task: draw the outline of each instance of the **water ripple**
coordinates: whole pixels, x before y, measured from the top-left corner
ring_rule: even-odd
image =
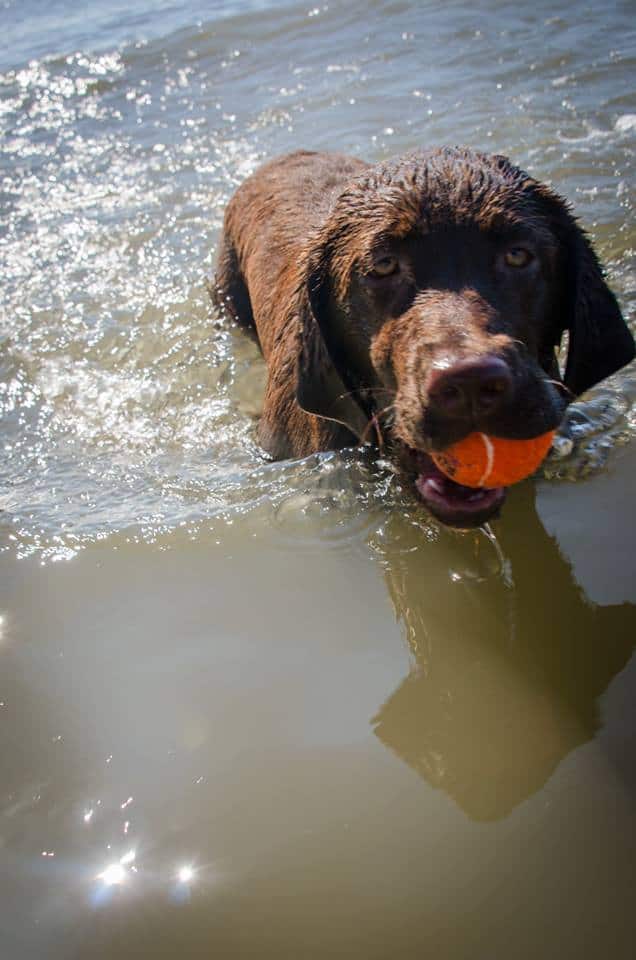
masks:
[[[6,549],[60,559],[71,555],[85,543],[121,533],[152,538],[245,514],[266,517],[275,537],[311,544],[317,536],[342,544],[378,534],[388,509],[427,523],[388,480],[362,467],[366,455],[327,457],[298,464],[270,464],[255,443],[254,427],[265,374],[255,346],[211,310],[205,287],[225,203],[236,185],[265,157],[304,145],[350,151],[373,159],[431,142],[452,142],[505,152],[574,200],[592,233],[628,316],[635,306],[632,178],[634,125],[629,103],[632,63],[616,42],[619,9],[609,32],[602,11],[585,4],[585,16],[553,15],[547,2],[517,14],[514,25],[500,3],[487,2],[476,28],[473,13],[454,0],[449,4],[393,5],[389,35],[383,4],[279,8],[275,16],[254,12],[262,3],[199,6],[200,22],[167,5],[144,38],[105,21],[99,47],[89,50],[76,17],[50,42],[54,55],[30,57],[0,74],[1,195],[0,262],[4,283],[0,307],[0,413],[4,456],[0,465],[0,509]],[[604,469],[614,449],[634,435],[633,375],[624,374],[571,407],[559,446],[543,472],[553,480],[570,480]],[[290,55],[279,57],[283,40]]]

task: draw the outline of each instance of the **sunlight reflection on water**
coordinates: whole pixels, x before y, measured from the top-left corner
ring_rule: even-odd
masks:
[[[610,123],[588,118],[581,97],[582,75],[552,26],[545,68],[550,99],[556,86],[566,96],[557,136],[545,110],[547,92],[542,81],[525,99],[508,68],[514,62],[521,78],[525,68],[506,31],[501,32],[502,74],[491,95],[483,89],[485,32],[470,30],[457,10],[454,27],[440,19],[437,28],[463,57],[422,77],[403,114],[377,138],[369,92],[384,77],[388,102],[404,96],[388,66],[397,55],[417,60],[416,32],[407,17],[385,67],[372,46],[352,56],[343,38],[325,66],[312,58],[289,69],[293,83],[274,82],[267,47],[249,45],[241,19],[227,21],[236,38],[220,45],[204,27],[187,36],[187,54],[157,42],[31,61],[0,76],[0,126],[6,147],[2,167],[9,186],[5,235],[0,244],[4,277],[0,395],[5,457],[0,470],[0,501],[10,549],[24,557],[36,551],[46,560],[71,558],[81,546],[128,528],[148,538],[209,517],[248,511],[265,497],[281,503],[294,467],[267,465],[254,441],[254,371],[260,364],[254,346],[211,312],[206,289],[216,234],[228,195],[265,155],[299,145],[329,100],[343,130],[358,116],[349,148],[373,157],[419,143],[425,115],[428,140],[444,141],[460,125],[479,143],[492,95],[501,109],[497,148],[516,146],[516,158],[575,193],[584,207],[593,202],[594,227],[609,254],[612,279],[631,304],[629,241],[622,219],[633,203],[624,175],[633,127],[626,112]],[[571,454],[561,449],[545,468],[550,479],[569,479],[603,470],[614,446],[634,436],[633,381],[626,374],[595,399],[579,401],[569,415],[566,433],[573,443]],[[450,71],[470,71],[476,98],[483,97],[481,123],[471,124],[475,103],[459,100],[449,85]],[[311,500],[324,477],[318,462],[311,476],[300,466],[298,478]],[[290,11],[280,23],[303,38],[309,21]],[[291,487],[285,514],[293,514],[299,493]],[[232,89],[215,85],[217,70],[233,80]],[[322,15],[310,18],[313,34],[326,28]],[[350,529],[359,532],[367,523],[361,514]],[[612,52],[614,71],[621,69],[621,57]]]

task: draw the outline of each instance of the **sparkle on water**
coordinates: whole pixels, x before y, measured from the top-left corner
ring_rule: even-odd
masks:
[[[295,557],[319,541],[333,550],[368,544],[382,565],[388,543],[392,555],[436,548],[445,534],[403,491],[393,470],[367,450],[320,454],[298,462],[270,463],[255,442],[255,421],[264,384],[264,368],[255,345],[211,308],[207,288],[224,207],[234,188],[264,159],[300,147],[341,150],[374,160],[429,144],[462,142],[476,148],[502,152],[568,197],[589,230],[626,315],[633,316],[636,299],[633,251],[633,81],[616,10],[584,2],[558,16],[546,0],[523,9],[484,2],[477,27],[473,7],[462,3],[326,4],[311,9],[290,4],[240,17],[245,0],[220,27],[216,4],[154,4],[149,13],[117,11],[123,34],[94,29],[93,43],[85,42],[83,16],[62,18],[59,37],[21,56],[7,43],[0,70],[0,119],[2,187],[0,337],[0,550],[47,562],[67,560],[95,540],[147,542],[169,550],[175,533],[197,541],[203,529],[231,523],[248,513],[273,544],[293,547]],[[114,744],[100,742],[96,733],[98,774],[86,759],[81,791],[53,800],[43,819],[66,815],[92,853],[86,875],[95,904],[158,885],[184,904],[201,891],[208,863],[191,835],[181,848],[169,847],[174,816],[155,810],[152,793],[125,781],[111,800],[94,798],[122,775]],[[636,376],[628,369],[573,405],[543,474],[556,482],[602,472],[617,448],[636,434]],[[481,578],[495,577],[513,597],[516,576],[492,529],[470,535],[480,544],[479,559],[447,571],[450,581],[469,590]],[[36,860],[48,877],[65,865],[74,838],[62,833],[37,840]],[[24,798],[9,797],[7,822],[35,824],[41,789],[25,776]],[[189,783],[202,792],[212,779],[203,757]],[[13,613],[0,615],[2,649],[14,634]],[[192,819],[217,840],[207,807]],[[145,843],[157,845],[159,866],[146,868]],[[168,27],[171,11],[188,8],[188,19]],[[156,814],[155,833],[140,823],[149,810]],[[50,749],[70,750],[54,729]],[[2,690],[3,717],[13,706]],[[18,20],[19,3],[4,4]]]
[[[582,106],[575,56],[547,68],[544,84],[528,98],[521,79],[536,69],[504,36],[498,83],[492,82],[492,63],[483,61],[484,30],[468,31],[468,13],[455,10],[452,30],[441,16],[432,22],[450,49],[461,48],[464,66],[439,59],[430,89],[395,90],[390,61],[377,60],[379,37],[353,54],[344,38],[331,44],[328,64],[312,57],[302,66],[290,64],[288,83],[276,86],[252,78],[269,75],[268,52],[249,42],[240,17],[220,45],[205,24],[191,32],[186,58],[154,40],[112,49],[30,60],[0,74],[0,117],[6,197],[0,264],[4,280],[0,317],[0,409],[5,453],[0,467],[0,506],[7,547],[21,556],[36,552],[45,560],[71,558],[83,544],[123,530],[130,539],[154,540],[181,526],[195,538],[200,524],[257,508],[265,510],[320,484],[333,460],[319,457],[298,465],[270,465],[254,442],[254,418],[263,384],[263,368],[255,347],[211,310],[206,287],[224,206],[234,187],[265,157],[305,144],[341,148],[373,158],[428,142],[454,142],[461,128],[469,144],[514,152],[514,158],[570,195],[591,225],[628,312],[633,303],[628,234],[631,114],[618,114],[610,127]],[[595,400],[575,405],[566,428],[575,448],[547,463],[546,473],[555,480],[601,470],[613,447],[634,433],[633,381],[623,376]],[[358,121],[352,131],[322,145],[313,120],[324,96]],[[375,501],[371,485],[353,457],[341,465],[362,482],[339,507],[349,523]],[[407,12],[395,15],[400,54],[419,74],[416,22]],[[364,92],[378,82],[385,86],[391,123],[378,126]],[[457,70],[470,73],[473,95],[482,97],[481,120],[473,117],[469,101],[457,97]],[[621,92],[620,52],[611,51],[617,102]],[[308,20],[291,12],[280,15],[302,36]],[[394,485],[387,505],[407,511],[411,508]],[[311,20],[314,31],[327,30],[327,7]],[[553,115],[555,87],[563,103],[555,132]],[[545,35],[559,52],[559,33],[547,26]],[[489,113],[497,111],[497,125],[489,128]]]

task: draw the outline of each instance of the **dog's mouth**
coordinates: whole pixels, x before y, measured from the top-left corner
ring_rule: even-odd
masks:
[[[415,486],[420,497],[432,514],[445,525],[464,528],[479,526],[497,515],[507,495],[504,486],[490,489],[468,487],[457,483],[444,475],[429,456],[419,451],[415,454],[415,467],[416,473]]]

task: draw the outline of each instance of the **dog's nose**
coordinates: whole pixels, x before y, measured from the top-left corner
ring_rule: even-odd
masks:
[[[513,386],[512,374],[508,365],[503,359],[492,355],[469,360],[459,361],[444,369],[433,370],[429,380],[428,394],[430,407],[447,417],[463,419],[483,417],[497,412],[510,398]]]

